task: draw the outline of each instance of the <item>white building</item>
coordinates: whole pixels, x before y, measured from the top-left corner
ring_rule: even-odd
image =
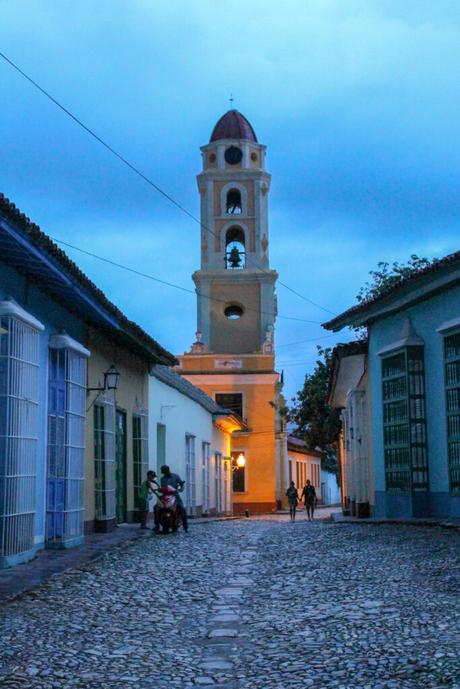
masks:
[[[368,391],[369,381],[367,363],[367,342],[358,341],[336,347],[333,354],[332,371],[329,392],[329,403],[331,407],[341,409],[342,430],[339,441],[339,458],[341,473],[342,503],[344,513],[360,517],[368,517],[370,512],[370,486],[372,470],[369,443],[369,398]]]
[[[149,440],[150,454],[149,467],[160,476],[160,467],[166,464],[185,481],[184,503],[189,514],[194,516],[224,514],[232,514],[231,480],[232,462],[230,447],[230,438],[233,431],[246,429],[244,423],[229,410],[225,410],[201,390],[173,371],[164,366],[154,366],[151,371],[149,386]]]

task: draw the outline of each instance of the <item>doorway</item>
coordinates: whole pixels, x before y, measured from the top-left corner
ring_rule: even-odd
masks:
[[[158,477],[161,477],[161,466],[166,465],[166,426],[163,424],[157,423],[157,473]]]
[[[122,523],[126,522],[127,504],[126,478],[127,468],[126,445],[126,413],[117,409],[116,412],[116,477],[116,519],[117,523]]]

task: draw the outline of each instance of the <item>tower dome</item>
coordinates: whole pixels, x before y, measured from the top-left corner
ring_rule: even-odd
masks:
[[[239,112],[235,108],[226,112],[217,122],[212,132],[210,139],[210,143],[215,141],[224,139],[249,140],[257,143],[257,138],[252,126],[246,118]]]

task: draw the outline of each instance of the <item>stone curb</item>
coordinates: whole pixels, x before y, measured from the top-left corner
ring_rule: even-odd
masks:
[[[337,524],[349,524],[372,525],[393,525],[427,527],[437,527],[445,529],[460,530],[460,523],[443,520],[416,518],[398,519],[391,519],[387,518],[383,519],[373,518],[359,518],[344,516],[341,514],[335,513],[331,515],[331,521]]]

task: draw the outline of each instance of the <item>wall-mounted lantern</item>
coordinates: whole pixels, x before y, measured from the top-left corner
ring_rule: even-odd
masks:
[[[233,460],[232,465],[232,470],[235,471],[239,469],[243,469],[244,468],[246,463],[246,459],[244,453],[241,452],[236,459]]]
[[[111,365],[109,369],[103,374],[104,378],[104,382],[103,386],[93,387],[87,388],[88,392],[93,391],[104,392],[107,390],[117,390],[119,382],[120,374],[114,365]]]

